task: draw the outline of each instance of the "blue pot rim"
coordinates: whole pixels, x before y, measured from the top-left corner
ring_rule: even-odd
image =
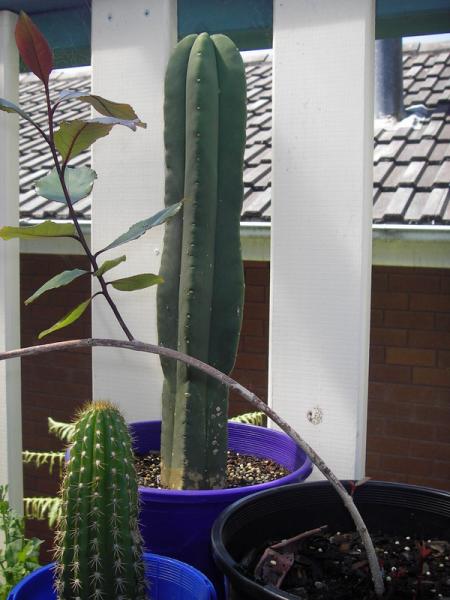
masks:
[[[240,499],[243,495],[247,496],[254,493],[263,491],[289,484],[297,483],[306,479],[312,471],[313,466],[309,458],[305,455],[304,463],[297,469],[285,476],[270,482],[242,487],[211,490],[175,490],[152,488],[143,486],[139,486],[139,493],[142,500],[151,501],[152,499],[155,501],[164,499],[164,501],[173,502],[199,503],[203,500],[209,502],[214,499],[219,502],[224,498],[231,498]],[[250,428],[250,430],[264,430],[269,435],[276,438],[283,439],[287,438],[292,441],[293,447],[297,448],[295,442],[283,432],[268,428],[245,424],[231,422],[227,423],[229,428]],[[144,425],[151,425],[160,424],[161,420],[155,420],[151,421],[142,421],[130,423],[129,426]]]
[[[145,563],[149,563],[156,560],[157,562],[168,566],[172,565],[181,567],[181,570],[195,571],[197,574],[204,582],[211,594],[211,599],[216,598],[215,590],[210,580],[200,571],[194,567],[176,559],[170,557],[158,555],[153,553],[145,552],[143,554]],[[14,600],[23,588],[26,587],[28,582],[41,574],[54,569],[56,563],[52,562],[37,569],[26,576],[9,592],[7,600]]]

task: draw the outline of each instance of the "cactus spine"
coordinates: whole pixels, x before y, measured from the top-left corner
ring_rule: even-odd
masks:
[[[80,414],[75,425],[73,443],[61,490],[62,504],[62,515],[58,526],[56,559],[56,588],[59,600],[146,600],[147,596],[142,555],[142,545],[138,525],[138,489],[129,434],[124,420],[118,409],[105,401],[88,405]]]
[[[159,343],[196,357],[227,373],[231,371],[235,360],[241,326],[244,288],[239,226],[243,195],[243,155],[245,144],[246,101],[245,72],[241,56],[232,41],[227,36],[202,34],[185,37],[176,47],[167,67],[165,87],[166,206],[186,198],[182,215],[178,215],[166,225],[160,274],[166,282],[158,287],[158,325]],[[225,387],[180,363],[162,359],[164,378],[162,409],[163,423],[161,448],[163,485],[173,488],[191,489],[224,487],[226,468],[228,392]]]

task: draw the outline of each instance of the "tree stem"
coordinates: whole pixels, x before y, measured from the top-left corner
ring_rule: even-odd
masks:
[[[62,168],[59,161],[56,148],[54,141],[54,111],[51,106],[48,84],[45,86],[49,131],[49,135],[44,137],[52,154],[53,160],[69,211],[70,217],[73,222],[76,229],[79,243],[81,244],[94,272],[98,271],[98,264],[96,258],[92,253],[79,223],[78,218],[74,210],[70,195],[67,188],[64,175],[67,163],[65,162]],[[110,294],[105,281],[102,275],[96,275],[101,287],[101,292],[109,304],[120,326],[129,340],[135,339],[127,326]]]

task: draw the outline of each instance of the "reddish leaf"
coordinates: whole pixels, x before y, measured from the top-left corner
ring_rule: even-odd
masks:
[[[427,547],[423,542],[418,542],[417,545],[421,558],[424,559],[428,557],[432,552],[431,548]]]
[[[16,43],[20,54],[24,62],[35,75],[46,85],[48,84],[49,76],[53,68],[53,55],[47,41],[43,35],[25,12],[21,11],[16,26],[15,33]]]

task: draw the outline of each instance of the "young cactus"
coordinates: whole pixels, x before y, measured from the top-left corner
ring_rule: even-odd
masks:
[[[61,490],[62,512],[58,528],[56,558],[56,589],[59,600],[147,600],[147,588],[145,583],[141,539],[138,526],[138,489],[129,433],[125,421],[117,408],[106,402],[98,402],[89,405],[81,411],[76,422],[72,446]]]
[[[166,176],[165,203],[167,207],[185,198],[183,213],[176,216],[166,225],[160,273],[165,281],[157,289],[159,343],[202,360],[228,374],[234,365],[239,339],[242,316],[244,282],[240,243],[240,218],[243,196],[243,155],[245,144],[246,102],[245,70],[239,51],[227,36],[202,34],[186,36],[175,48],[166,70],[164,111],[165,118]],[[162,358],[164,381],[162,405],[162,481],[167,487],[180,489],[217,488],[224,486],[226,469],[228,391],[224,386],[185,365]]]

